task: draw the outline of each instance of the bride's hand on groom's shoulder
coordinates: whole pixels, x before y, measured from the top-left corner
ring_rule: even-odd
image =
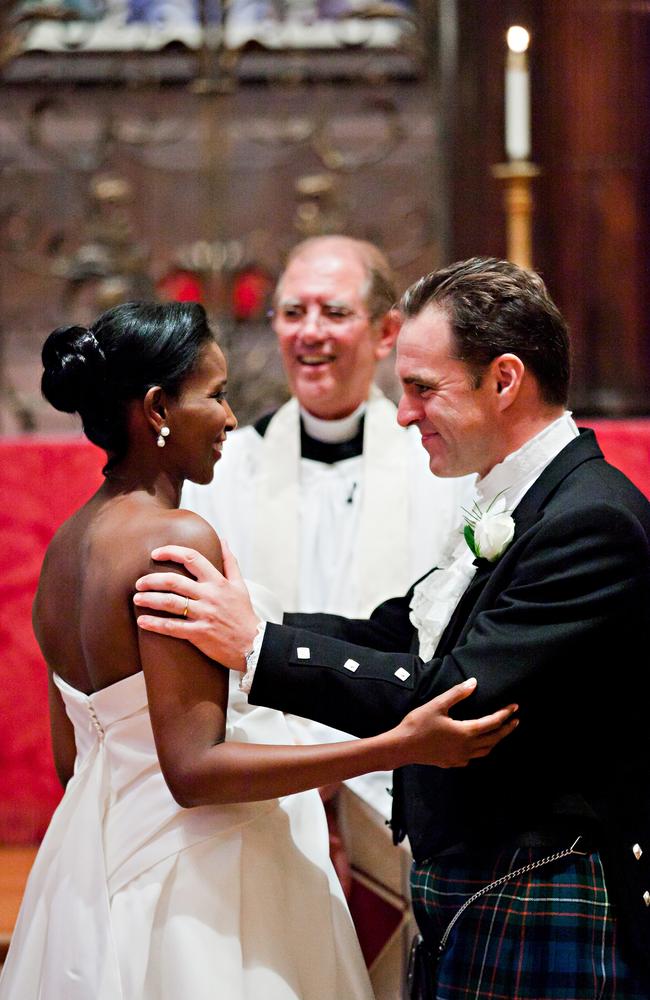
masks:
[[[503,739],[517,727],[519,721],[512,716],[518,710],[518,705],[512,705],[479,719],[459,720],[449,717],[449,710],[460,701],[468,697],[474,692],[477,682],[474,677],[456,685],[440,695],[409,713],[398,727],[401,739],[406,739],[408,745],[409,763],[434,765],[443,768],[466,766],[472,759],[485,756]]]
[[[143,630],[190,641],[208,657],[229,668],[244,671],[245,657],[252,645],[259,622],[235,558],[222,540],[224,572],[220,572],[211,562],[194,549],[177,545],[163,546],[153,550],[152,557],[156,561],[181,563],[191,576],[183,576],[173,572],[154,572],[140,578],[135,583],[136,592],[133,599],[137,611],[147,608],[160,614],[138,614],[138,626]]]

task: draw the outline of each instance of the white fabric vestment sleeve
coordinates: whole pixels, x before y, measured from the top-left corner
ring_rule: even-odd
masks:
[[[300,483],[301,501],[299,516],[300,537],[299,600],[301,611],[308,613],[325,611],[344,614],[351,603],[360,601],[359,582],[353,571],[356,545],[359,535],[359,526],[362,496],[362,460],[360,456],[330,465],[302,458]]]
[[[283,616],[283,610],[281,605],[276,596],[266,587],[253,580],[246,579],[244,580],[254,610],[260,619],[278,624],[281,624]]]

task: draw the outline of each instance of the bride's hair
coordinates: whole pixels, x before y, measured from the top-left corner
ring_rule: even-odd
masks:
[[[105,311],[89,328],[78,326],[59,327],[49,335],[42,349],[43,373],[40,387],[44,396],[56,409],[70,413],[79,412],[86,437],[111,455],[107,469],[122,457],[127,447],[126,405],[130,400],[143,398],[151,386],[160,386],[172,398],[177,396],[185,379],[194,370],[204,343],[215,339],[202,306],[196,303],[170,303],[130,302]]]

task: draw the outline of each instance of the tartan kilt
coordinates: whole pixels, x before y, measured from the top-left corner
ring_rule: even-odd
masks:
[[[453,927],[442,954],[431,962],[437,1000],[600,1000],[650,1000],[650,991],[642,970],[629,963],[623,954],[598,852],[584,856],[572,855],[516,877],[476,900],[465,910]],[[489,856],[447,855],[413,864],[411,882],[413,908],[423,936],[433,955],[447,926],[466,899],[482,887],[511,871],[551,854],[556,848],[511,848]]]

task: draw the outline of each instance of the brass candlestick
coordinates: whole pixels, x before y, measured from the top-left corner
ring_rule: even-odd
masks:
[[[540,168],[526,160],[513,160],[506,163],[497,164],[492,167],[492,176],[504,182],[504,205],[506,213],[507,253],[508,259],[519,266],[526,268],[532,268],[532,218],[533,208],[532,179],[541,173]]]

